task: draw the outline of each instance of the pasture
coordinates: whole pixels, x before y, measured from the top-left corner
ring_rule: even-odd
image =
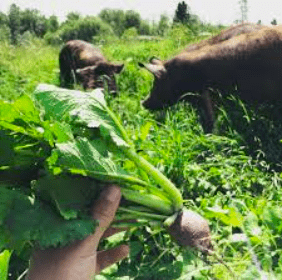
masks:
[[[176,54],[193,40],[184,42],[168,39],[158,41],[116,41],[102,46],[103,53],[109,61],[125,62],[125,68],[117,78],[119,97],[107,96],[108,104],[119,116],[140,153],[176,184],[183,194],[186,207],[199,213],[208,220],[211,228],[215,254],[207,257],[198,252],[180,249],[161,228],[135,228],[105,240],[103,245],[108,248],[124,242],[129,243],[131,250],[129,258],[109,268],[95,278],[99,280],[112,279],[152,280],[165,279],[199,280],[210,279],[282,279],[282,205],[281,201],[282,119],[281,114],[282,104],[266,104],[257,109],[251,104],[246,104],[236,98],[236,88],[230,97],[222,99],[219,92],[213,92],[219,102],[215,133],[205,135],[198,118],[202,113],[188,103],[181,102],[166,111],[152,113],[141,107],[141,102],[149,92],[154,78],[146,70],[138,68],[138,62],[147,62],[152,55],[166,60]],[[0,43],[0,99],[13,101],[22,94],[31,95],[38,83],[47,83],[59,85],[58,58],[60,48],[47,45],[42,41],[34,40],[17,47]],[[12,255],[10,270],[12,279],[16,279],[26,268],[24,252],[18,257]]]

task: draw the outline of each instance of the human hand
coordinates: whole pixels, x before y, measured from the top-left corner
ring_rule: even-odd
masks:
[[[103,269],[125,258],[129,253],[129,247],[126,245],[122,245],[116,248],[106,251],[97,251],[98,246],[101,239],[112,235],[121,230],[109,227],[114,218],[116,212],[121,198],[120,188],[116,186],[111,186],[103,190],[99,198],[95,203],[91,211],[93,219],[99,220],[99,225],[96,229],[94,234],[83,240],[77,241],[68,246],[60,248],[52,248],[45,250],[38,250],[33,253],[31,260],[30,267],[27,279],[30,280],[55,280],[59,279],[68,280],[89,280]]]

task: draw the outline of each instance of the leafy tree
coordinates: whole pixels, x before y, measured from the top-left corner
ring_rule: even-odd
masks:
[[[139,28],[139,34],[142,35],[151,35],[151,27],[148,21],[142,20],[141,21]]]
[[[11,40],[12,44],[17,44],[18,40],[18,36],[20,32],[20,24],[21,26],[20,17],[20,9],[17,5],[13,4],[10,7],[8,15],[10,31],[11,33]]]
[[[210,32],[207,30],[208,26],[207,24],[202,24],[204,23],[200,20],[199,16],[195,15],[196,14],[192,14],[190,15],[189,24],[189,29],[192,31],[193,35],[197,36],[199,34],[203,32]]]
[[[169,17],[167,15],[163,14],[162,16],[161,14],[160,20],[158,24],[158,34],[162,36],[166,35],[167,31],[168,32],[170,25],[169,21]]]
[[[98,17],[91,16],[87,16],[87,17],[67,23],[66,23],[60,27],[56,33],[56,36],[58,36],[64,41],[66,41],[70,40],[77,39],[83,40],[91,42],[94,36],[98,36],[102,34],[109,35],[113,35],[113,31],[111,27],[101,19]]]
[[[0,13],[0,41],[9,41],[11,38],[11,34],[9,26],[9,19],[7,15],[1,12]]]
[[[127,29],[133,27],[137,28],[138,31],[141,23],[141,17],[139,13],[135,11],[131,10],[129,10],[125,12],[125,28]]]
[[[81,15],[79,13],[75,12],[71,12],[67,14],[66,19],[67,23],[69,21],[79,20],[81,17]]]
[[[260,25],[262,24],[262,21],[260,20],[258,20],[257,24]]]
[[[25,9],[27,10],[21,11],[20,18],[20,22],[21,24],[20,29],[20,33],[22,34],[27,31],[34,31],[36,27],[37,21],[38,16],[39,18],[39,11],[37,10]]]
[[[199,16],[198,16],[194,14],[190,14],[189,23],[191,25],[195,25],[202,24],[201,20],[200,20]]]
[[[187,24],[189,21],[190,17],[190,13],[188,11],[188,5],[183,1],[181,2],[179,2],[177,8],[175,12],[175,15],[173,21],[174,23],[178,23]]]
[[[7,15],[2,12],[0,12],[0,26],[3,25],[8,25],[9,23],[9,19]]]
[[[62,24],[62,26],[74,23],[76,21],[80,20],[82,18],[80,14],[76,12],[71,12],[67,14],[66,19]]]
[[[9,26],[5,24],[1,25],[0,23],[0,41],[10,41],[11,35]]]
[[[123,10],[113,9],[104,9],[100,12],[99,16],[102,20],[108,23],[112,28],[116,35],[121,36],[123,33],[125,29],[125,13]]]
[[[38,18],[36,24],[34,32],[38,37],[43,37],[47,31],[48,29],[48,22],[46,18],[44,17],[46,16],[42,16]]]
[[[44,40],[49,44],[54,45],[58,45],[62,44],[62,39],[59,33],[60,32],[54,32],[48,31],[44,36]]]
[[[28,31],[35,35],[39,37],[43,37],[46,32],[48,27],[48,23],[46,18],[44,17],[46,16],[41,15],[40,11],[35,9],[26,9],[20,13],[20,33],[22,34]]]
[[[48,22],[48,30],[52,32],[54,32],[58,30],[59,26],[59,24],[57,16],[53,15],[49,17]]]
[[[277,20],[275,19],[274,18],[271,22],[272,25],[277,25]]]

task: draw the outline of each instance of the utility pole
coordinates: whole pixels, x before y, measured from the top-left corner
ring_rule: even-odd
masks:
[[[247,21],[248,7],[247,0],[241,0],[239,1],[241,13],[241,23],[243,23]]]

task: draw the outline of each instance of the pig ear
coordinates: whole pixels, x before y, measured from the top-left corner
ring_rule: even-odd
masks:
[[[119,73],[121,72],[124,66],[124,64],[112,64],[114,73],[118,74]]]
[[[138,64],[140,67],[144,67],[145,68],[153,74],[156,78],[160,78],[165,72],[166,74],[166,70],[164,66],[163,65],[153,64],[152,63],[148,64],[144,64],[139,62]]]

